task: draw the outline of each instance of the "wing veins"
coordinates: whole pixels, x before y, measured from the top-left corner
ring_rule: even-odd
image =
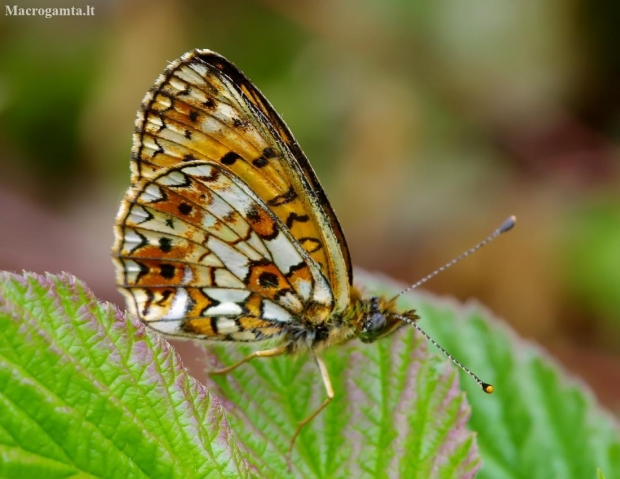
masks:
[[[171,217],[180,221],[191,228],[196,229],[200,229],[196,224],[183,220],[185,218],[174,213],[166,212],[158,210],[147,203],[139,203],[136,198],[131,200],[127,200],[128,203],[147,208],[156,211],[158,215],[164,215],[167,217]],[[184,201],[193,205],[213,216],[222,222],[222,226],[226,229],[226,232],[234,234],[238,239],[243,240],[239,234],[231,228],[220,218],[204,208],[199,204],[189,199],[185,198]],[[144,227],[142,227],[143,230],[166,234],[191,241],[206,248],[205,245],[189,239],[182,236],[164,232]],[[213,236],[227,243],[227,241],[217,235],[214,234],[209,231],[205,231],[209,236]],[[127,225],[126,221],[130,211],[124,219],[122,223],[124,227],[131,228],[135,226]]]
[[[248,138],[240,134],[235,130],[234,126],[226,124],[223,120],[214,114],[210,113],[208,109],[200,109],[204,114],[225,127],[228,130],[235,134],[236,138],[243,140],[238,143],[245,143],[251,146],[256,152],[258,157],[261,155],[263,148],[261,148]],[[224,143],[210,133],[205,133],[205,131],[194,126],[196,124],[186,123],[176,119],[165,117],[165,123],[176,123],[192,129],[194,131],[214,139],[214,140],[234,152],[234,150],[231,146]],[[188,107],[195,108],[195,106],[181,99],[183,97],[175,97],[175,103],[178,102],[188,106]],[[158,116],[159,111],[150,109],[147,113],[152,113]],[[228,105],[237,112],[239,111],[231,105]],[[182,112],[175,108],[175,111],[182,114]],[[264,142],[269,145],[269,140]]]
[[[211,81],[204,77],[196,70],[192,66],[195,62],[199,62],[207,67],[210,75],[216,78],[219,76],[226,80],[221,82],[225,86],[227,91],[233,93],[232,99],[242,110],[248,118],[256,118],[260,121],[252,122],[256,127],[258,125],[263,132],[268,134],[273,139],[271,143],[277,145],[282,152],[286,151],[294,158],[293,152],[289,150],[287,142],[282,139],[278,131],[273,128],[271,124],[270,118],[266,117],[265,113],[248,99],[247,96],[226,73],[219,69],[215,68],[203,59],[195,56],[185,64],[189,67],[197,74],[208,84],[217,91],[220,91]],[[226,104],[238,112],[239,110],[228,101],[220,100],[221,96],[216,96],[209,93],[208,95],[216,100]],[[177,79],[187,84],[195,87],[207,93],[194,83],[178,77],[176,71],[171,74]],[[246,77],[245,82],[250,82]],[[289,131],[287,135],[292,136]]]

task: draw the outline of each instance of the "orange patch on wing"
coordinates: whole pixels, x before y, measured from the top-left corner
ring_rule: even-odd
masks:
[[[207,318],[192,319],[188,320],[183,323],[182,328],[184,332],[192,334],[208,336],[215,337],[220,336],[213,330],[212,323],[212,318],[206,317]]]
[[[293,287],[299,292],[302,284],[308,284],[313,285],[314,283],[312,275],[310,270],[308,266],[304,264],[303,266],[295,270],[288,275],[288,280]]]
[[[212,268],[208,266],[190,264],[163,259],[151,259],[141,258],[132,260],[139,265],[140,271],[135,277],[136,281],[128,281],[128,285],[134,285],[146,287],[180,286],[193,287],[209,287],[213,285],[212,276]],[[130,274],[126,274],[126,277],[134,277]]]
[[[261,296],[256,294],[252,294],[245,302],[244,306],[248,313],[253,316],[259,317],[261,313],[262,300]]]
[[[204,311],[215,303],[205,295],[199,288],[193,287],[186,288],[186,289],[191,300],[192,308],[187,314],[188,317],[201,316],[203,311]]]
[[[254,208],[246,217],[248,222],[254,231],[261,237],[270,237],[274,235],[277,229],[276,225],[272,218],[261,208]]]
[[[191,224],[200,225],[203,217],[203,210],[195,202],[187,200],[196,200],[185,193],[183,197],[168,187],[161,186],[161,189],[166,193],[166,200],[146,204],[151,208],[178,217]],[[201,200],[208,205],[208,197]]]
[[[293,289],[289,282],[275,264],[271,263],[265,264],[258,264],[251,267],[249,273],[246,284],[251,291],[254,291],[266,298],[275,299],[276,295],[285,289]]]
[[[173,263],[156,259],[141,259],[135,261],[140,266],[141,271],[137,277],[136,285],[145,286],[172,285],[177,285],[181,283],[183,276],[183,265]]]
[[[174,296],[176,289],[171,287],[166,288],[151,288],[152,297],[150,303],[163,308],[167,308],[171,307]]]
[[[249,330],[259,328],[265,328],[270,326],[273,324],[268,321],[263,320],[259,318],[253,317],[240,317],[239,321],[243,330]]]
[[[164,254],[160,246],[148,244],[135,250],[129,255],[126,257],[145,258],[151,258],[162,257],[162,259],[182,259],[192,257],[196,245],[192,243],[186,242],[183,244],[176,244],[168,249]]]

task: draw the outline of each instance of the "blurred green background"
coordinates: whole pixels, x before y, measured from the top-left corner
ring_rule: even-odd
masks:
[[[58,1],[32,2],[19,7],[95,6],[94,17],[0,17],[0,269],[73,273],[86,281],[99,297],[120,304],[109,254],[115,213],[129,181],[129,160],[134,117],[144,94],[169,61],[194,48],[211,48],[235,62],[258,86],[286,120],[315,167],[348,238],[354,264],[412,283],[483,238],[510,213],[519,216],[517,229],[424,286],[430,291],[483,302],[524,336],[542,344],[569,369],[586,380],[607,407],[620,414],[620,45],[620,2],[577,0],[387,0],[287,1],[283,0],[183,1]],[[200,376],[199,350],[184,345],[186,360]]]

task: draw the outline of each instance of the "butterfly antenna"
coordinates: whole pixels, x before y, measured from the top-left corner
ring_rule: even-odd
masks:
[[[446,270],[461,260],[475,252],[493,240],[501,234],[506,232],[513,228],[516,222],[516,216],[513,215],[509,217],[492,233],[486,238],[473,247],[421,279],[419,281],[408,287],[396,295],[392,300],[392,302],[404,294],[416,288],[425,283],[440,273]]]
[[[476,375],[457,360],[424,331],[414,320],[400,315],[393,315],[396,317],[406,322],[414,327],[428,340],[452,361],[456,366],[460,368],[473,378],[483,391],[489,394],[493,393],[494,389],[493,385],[490,384],[483,381]]]
[[[399,293],[391,300],[393,301],[405,293],[414,289],[425,283],[438,274],[447,269],[484,246],[493,240],[501,234],[506,232],[513,228],[516,222],[516,216],[510,216],[492,233],[487,238],[441,267]],[[483,381],[476,375],[457,360],[424,331],[413,319],[398,315],[395,316],[413,326],[429,341],[451,360],[454,364],[460,368],[473,378],[483,391],[490,394],[494,391],[494,387],[490,384]]]

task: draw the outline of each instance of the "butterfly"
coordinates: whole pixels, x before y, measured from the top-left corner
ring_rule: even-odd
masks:
[[[112,252],[118,287],[126,299],[129,311],[154,330],[171,337],[215,341],[259,342],[273,339],[275,347],[257,351],[239,362],[215,373],[228,372],[253,358],[310,352],[316,359],[328,395],[319,408],[298,425],[290,448],[303,427],[325,408],[334,396],[326,365],[321,358],[321,350],[356,339],[372,342],[419,318],[414,310],[398,311],[395,298],[365,297],[353,284],[352,266],[344,234],[312,167],[285,123],[258,89],[235,65],[211,50],[193,50],[170,64],[145,96],[136,121],[131,162],[131,185],[122,201],[115,225],[115,241]]]

